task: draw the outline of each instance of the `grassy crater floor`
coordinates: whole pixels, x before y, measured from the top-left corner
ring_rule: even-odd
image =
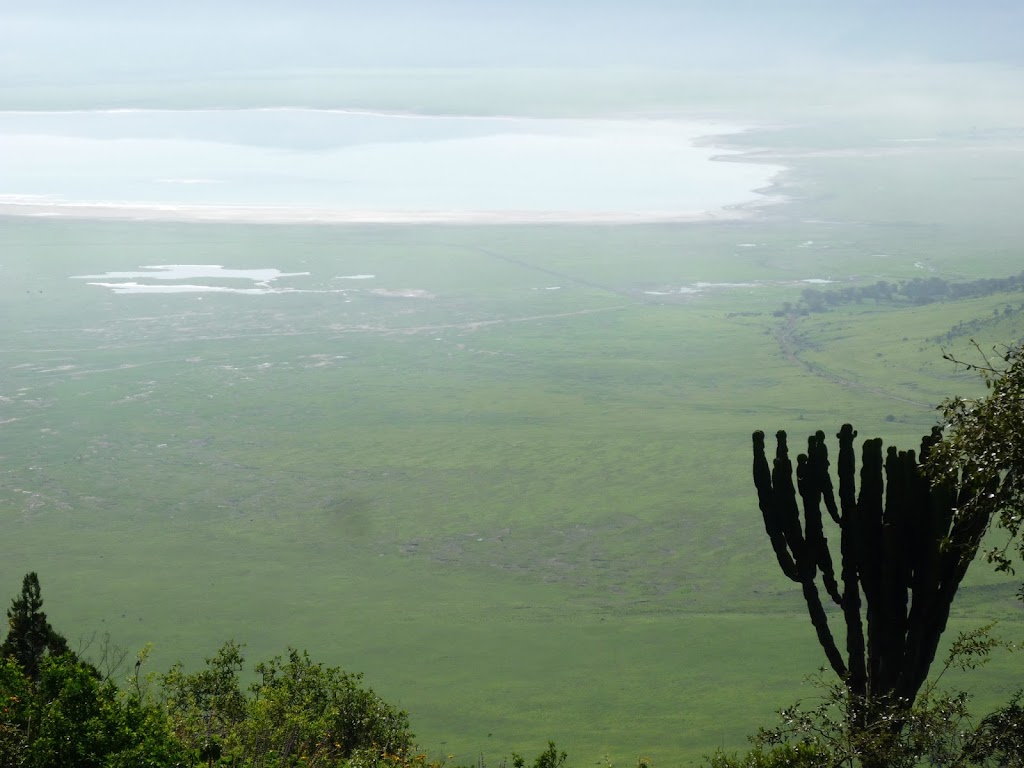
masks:
[[[1019,182],[975,173],[962,144],[858,160],[797,151],[776,135],[788,166],[787,200],[745,220],[672,225],[471,227],[238,225],[5,218],[1,222],[0,509],[5,545],[0,580],[12,595],[26,570],[40,572],[52,622],[73,640],[104,632],[129,649],[154,641],[153,667],[195,666],[227,638],[245,641],[254,659],[297,645],[332,664],[363,671],[378,693],[408,709],[422,747],[467,762],[538,750],[552,738],[580,764],[648,758],[666,766],[695,761],[720,746],[735,750],[778,707],[809,693],[803,679],[824,664],[798,596],[774,565],[749,477],[751,430],[834,431],[844,422],[908,448],[934,423],[941,397],[980,392],[978,381],[941,360],[942,350],[969,353],[969,337],[947,333],[966,320],[984,345],[1021,338],[1019,294],[916,307],[850,306],[788,322],[773,313],[816,280],[851,286],[934,273],[947,279],[1000,276],[1020,268]],[[281,293],[118,294],[83,277],[162,264],[208,264],[309,273],[276,281]],[[1001,617],[1006,633],[1019,635],[1023,620],[1012,582],[978,564],[954,611],[956,630]],[[968,679],[982,707],[1004,700],[1021,676],[1007,660]],[[986,162],[1020,163],[1019,154],[986,145]],[[969,189],[935,183],[938,162],[945,177],[969,179]]]

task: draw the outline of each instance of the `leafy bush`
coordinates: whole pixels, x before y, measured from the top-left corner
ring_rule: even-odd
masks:
[[[794,746],[789,744],[778,745],[767,750],[759,747],[742,756],[727,754],[720,750],[710,757],[707,764],[708,768],[823,768],[834,764],[828,752],[813,744],[799,743]]]
[[[176,765],[182,753],[167,726],[166,719],[158,708],[122,691],[111,681],[102,681],[91,666],[81,662],[72,654],[44,657],[37,671],[38,679],[34,681],[11,656],[0,662],[0,765],[30,768],[56,768],[61,765],[82,768],[153,768]]]
[[[292,766],[336,766],[356,757],[358,762],[372,762],[377,757],[393,756],[403,760],[411,745],[407,714],[385,703],[373,691],[361,686],[362,676],[311,661],[307,653],[290,648],[286,658],[277,656],[254,667],[259,679],[244,693],[238,678],[245,662],[241,646],[229,641],[208,661],[205,669],[187,676],[178,664],[161,678],[164,702],[175,733],[192,755],[204,761],[217,760],[233,765],[277,767]]]

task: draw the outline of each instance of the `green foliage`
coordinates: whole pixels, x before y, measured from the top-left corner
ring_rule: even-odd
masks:
[[[38,576],[34,571],[25,575],[20,595],[13,600],[11,608],[7,612],[9,632],[0,649],[0,656],[14,658],[31,680],[38,677],[42,660],[46,654],[57,655],[68,653],[69,649],[65,638],[53,629],[42,609],[43,602]]]
[[[69,654],[44,658],[34,681],[11,657],[0,663],[0,765],[30,768],[55,768],[69,766],[80,768],[156,768],[175,764],[182,755],[159,709],[119,690],[112,681],[101,681],[93,669]]]
[[[710,768],[757,768],[773,766],[859,766],[885,768],[914,768],[923,764],[941,766],[1024,766],[1024,736],[1019,726],[1023,723],[1020,693],[1008,705],[976,723],[969,708],[970,694],[939,690],[938,681],[947,669],[974,669],[987,663],[993,649],[1014,647],[990,635],[991,625],[962,633],[952,645],[940,674],[925,687],[909,708],[897,702],[880,707],[877,701],[870,703],[877,715],[865,724],[857,716],[869,704],[844,684],[819,677],[813,679],[822,696],[808,706],[802,702],[779,711],[780,723],[772,728],[762,728],[753,739],[756,748],[743,757],[728,757],[720,753],[711,758]]]
[[[372,690],[361,687],[361,676],[311,661],[307,653],[289,649],[287,658],[277,656],[254,667],[258,678],[249,688],[249,696],[240,688],[239,675],[245,663],[241,645],[228,641],[207,663],[206,668],[189,676],[177,665],[161,678],[166,709],[174,731],[194,759],[226,761],[235,766],[335,766],[356,756],[365,761],[388,755],[403,757],[411,746],[407,715],[382,701]]]
[[[284,762],[290,757],[330,761],[348,757],[360,750],[372,750],[387,754],[403,754],[411,747],[407,715],[385,703],[372,690],[360,687],[362,676],[312,662],[307,653],[290,648],[286,661],[279,656],[255,666],[260,678],[250,689],[254,695],[244,732],[244,739],[257,750],[265,746],[276,751]]]
[[[728,754],[721,749],[707,759],[707,768],[821,768],[831,765],[829,753],[816,745],[809,743],[798,743],[794,745],[786,744],[778,745],[768,748],[758,747],[743,755]]]
[[[547,748],[538,755],[533,761],[532,768],[562,768],[567,758],[567,752],[558,752],[555,742],[549,740]],[[512,753],[512,762],[513,768],[525,768],[526,762],[522,756],[516,753]]]
[[[795,306],[787,303],[783,309],[774,312],[774,316],[785,316],[793,313],[824,312],[836,306],[867,301],[897,305],[902,304],[922,305],[940,301],[950,301],[1020,290],[1024,283],[1024,272],[1001,278],[983,278],[974,280],[951,282],[934,275],[927,278],[916,277],[911,279],[892,282],[881,280],[873,284],[846,287],[825,291],[815,288],[804,288],[801,293],[801,299]]]
[[[989,359],[975,346],[982,358],[980,363],[964,363],[947,354],[946,358],[980,373],[989,393],[978,399],[956,397],[946,400],[941,408],[945,424],[943,439],[929,457],[928,471],[935,478],[972,476],[978,483],[989,486],[989,493],[975,497],[962,512],[981,508],[1006,531],[1011,540],[1018,535],[1024,515],[1024,349],[1019,344],[1006,348],[995,362]],[[989,550],[987,557],[999,570],[1012,571],[1012,563],[1006,553],[1009,546],[1009,540],[1005,545]]]
[[[965,744],[965,754],[969,759],[980,762],[986,760],[1003,768],[1024,768],[1024,706],[1020,705],[1024,697],[1024,691],[1018,691],[1006,706],[986,716]]]
[[[240,644],[229,641],[222,646],[214,656],[206,659],[206,668],[190,675],[184,673],[180,662],[170,669],[160,680],[165,706],[175,735],[185,747],[203,758],[220,753],[222,744],[231,740],[246,715],[246,699],[240,688],[238,673],[245,667]]]
[[[0,658],[0,766],[16,766],[25,764],[22,756],[26,753],[29,741],[29,714],[31,710],[32,690],[31,683],[21,667],[10,657]]]
[[[751,762],[724,763],[720,766],[761,766],[762,755],[785,755],[787,749],[806,749],[806,761],[794,764],[812,766],[859,766],[885,768],[915,768],[921,765],[950,766],[1020,766],[1021,733],[1007,728],[1021,724],[1020,711],[1012,706],[994,713],[977,726],[969,708],[970,696],[964,692],[942,692],[933,690],[921,695],[910,709],[891,706],[865,728],[851,727],[851,714],[864,706],[842,685],[821,683],[826,695],[815,705],[808,707],[798,704],[780,711],[781,724],[773,728],[762,729],[754,739],[756,747],[747,757]],[[791,764],[783,761],[763,763],[768,766]]]

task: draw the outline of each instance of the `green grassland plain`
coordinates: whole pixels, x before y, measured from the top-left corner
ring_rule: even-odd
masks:
[[[191,669],[228,637],[244,641],[255,659],[297,644],[325,661],[365,672],[372,687],[408,710],[422,746],[467,762],[537,749],[552,738],[579,764],[649,757],[665,766],[695,761],[718,746],[735,748],[778,707],[814,693],[802,679],[823,665],[798,595],[778,572],[764,537],[749,476],[749,433],[784,428],[796,436],[853,421],[862,434],[910,448],[936,420],[935,405],[948,394],[979,394],[978,381],[941,360],[942,349],[968,354],[968,336],[938,339],[961,321],[978,321],[976,338],[989,344],[1021,337],[1020,293],[918,307],[853,305],[798,320],[787,332],[773,312],[816,279],[851,285],[935,275],[951,280],[1002,276],[1020,270],[1022,153],[993,119],[976,131],[955,113],[852,120],[815,130],[788,123],[777,105],[777,124],[730,139],[734,146],[788,166],[771,192],[780,198],[742,221],[620,226],[295,226],[5,218],[0,221],[0,494],[3,535],[0,580],[12,595],[26,570],[40,572],[51,618],[73,640],[104,631],[129,649],[155,642],[154,669],[180,659]],[[120,295],[71,277],[184,262],[310,273],[280,282],[309,293]],[[1024,627],[1013,583],[978,564],[955,609],[954,631],[998,616],[1011,636]],[[1011,658],[973,674],[981,705],[999,702],[1020,682],[1019,661]],[[672,84],[661,84],[648,104],[671,103]]]

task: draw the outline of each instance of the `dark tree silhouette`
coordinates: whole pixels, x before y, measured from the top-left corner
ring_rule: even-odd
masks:
[[[13,657],[30,679],[38,679],[41,661],[46,654],[56,656],[70,652],[66,639],[52,628],[42,607],[43,602],[38,576],[34,571],[24,576],[21,594],[13,600],[11,607],[7,611],[9,633],[0,647],[0,656]]]
[[[784,574],[800,585],[817,636],[831,667],[849,690],[851,724],[875,728],[884,716],[895,734],[901,726],[900,713],[909,710],[928,675],[956,593],[992,516],[987,510],[971,511],[970,498],[988,490],[973,482],[969,467],[933,482],[924,475],[915,453],[890,447],[884,456],[880,438],[864,441],[859,496],[856,490],[854,440],[858,434],[846,423],[838,434],[838,504],[833,488],[824,433],[820,431],[808,439],[808,452],[797,457],[796,486],[785,432],[779,431],[773,467],[768,466],[763,431],[753,433],[753,474],[765,527]],[[834,638],[818,584],[818,575],[827,595],[839,606],[846,633],[845,657]],[[823,527],[822,505],[841,531],[840,573],[837,579]],[[941,437],[938,427],[921,442],[922,463]]]

